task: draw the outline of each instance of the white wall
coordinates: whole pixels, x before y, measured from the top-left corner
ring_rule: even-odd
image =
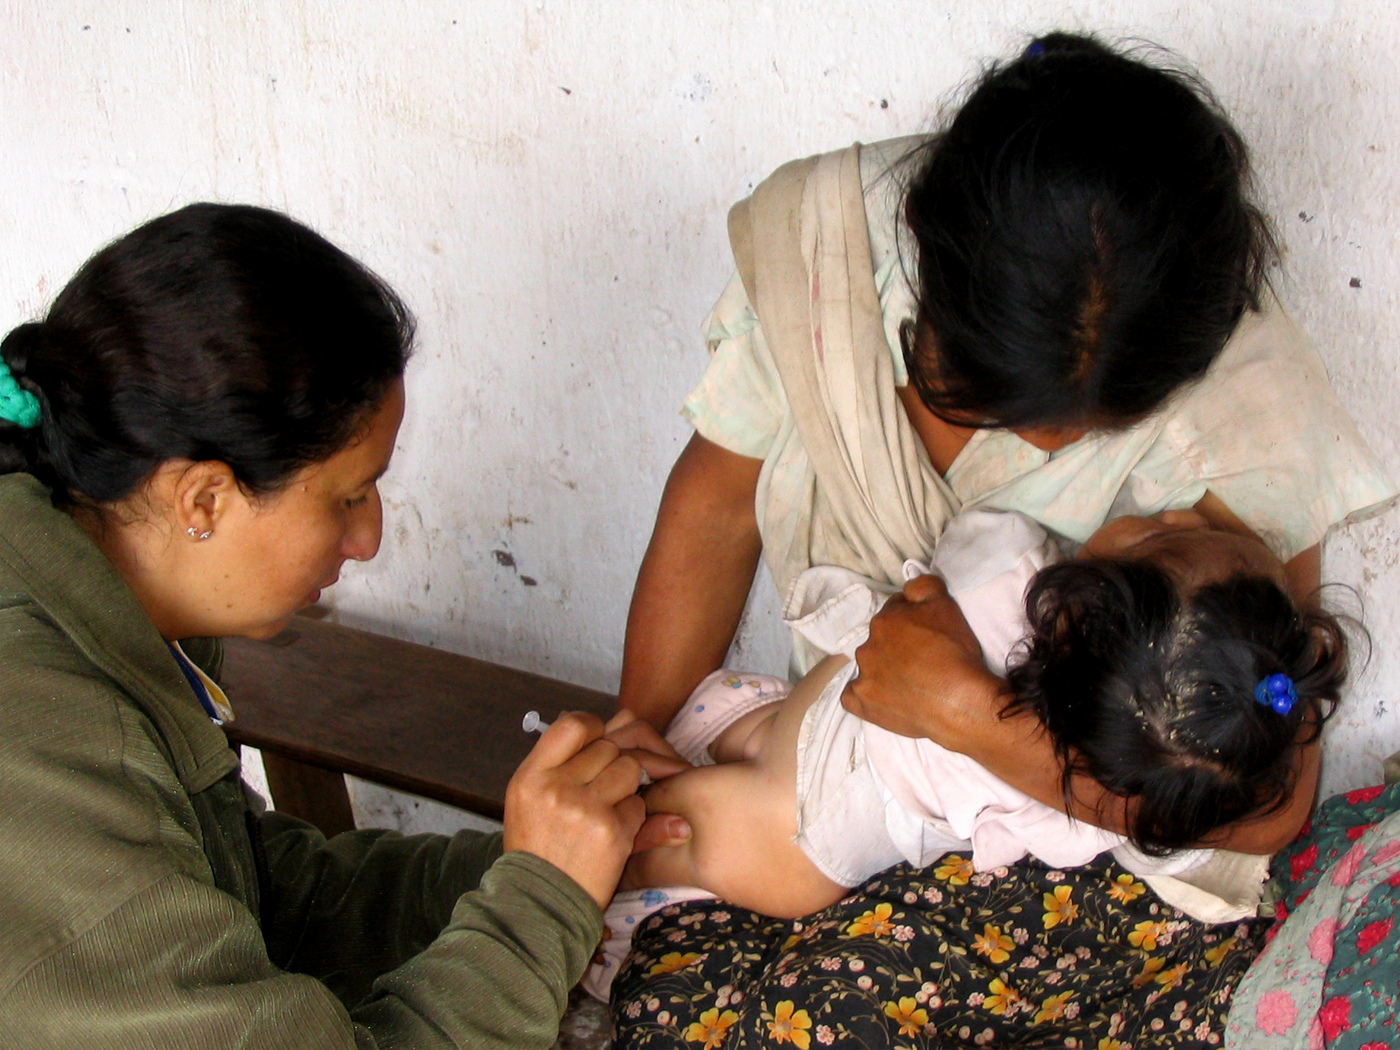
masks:
[[[0,328],[34,316],[88,253],[141,221],[192,199],[248,200],[288,210],[366,260],[400,289],[420,317],[420,349],[409,375],[411,413],[386,490],[386,550],[372,565],[351,569],[330,600],[340,620],[606,689],[615,687],[629,592],[666,471],[688,434],[676,406],[705,363],[697,325],[728,275],[725,209],[784,159],[925,128],[982,60],[1015,52],[1033,31],[1064,26],[1149,38],[1180,50],[1211,80],[1255,149],[1265,197],[1288,247],[1286,296],[1315,336],[1341,395],[1380,454],[1400,474],[1400,242],[1400,18],[1385,0],[1256,0],[1216,5],[1160,0],[800,2],[353,2],[349,0],[5,3],[0,36]],[[1325,570],[1360,593],[1378,645],[1336,728],[1329,787],[1375,780],[1378,758],[1400,744],[1400,547],[1396,514],[1335,535]],[[780,670],[783,660],[770,597],[742,635],[747,665]]]

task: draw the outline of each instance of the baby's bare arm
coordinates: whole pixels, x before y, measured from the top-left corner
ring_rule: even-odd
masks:
[[[838,658],[824,662],[798,684],[767,724],[754,731],[755,746],[745,749],[752,757],[678,774],[652,785],[646,796],[647,811],[679,813],[691,823],[692,837],[687,844],[637,853],[629,863],[622,882],[623,889],[665,885],[701,886],[736,905],[776,917],[789,918],[811,913],[838,900],[848,888],[831,882],[811,863],[793,839],[796,832],[796,740],[804,713],[843,662]]]

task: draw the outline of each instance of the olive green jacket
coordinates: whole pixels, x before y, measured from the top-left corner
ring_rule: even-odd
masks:
[[[108,561],[32,476],[0,476],[0,1047],[124,1050],[239,1048],[514,1048],[551,1045],[567,998],[601,936],[601,917],[594,902],[560,870],[527,853],[500,854],[499,836],[465,832],[451,838],[357,831],[328,841],[304,822],[248,809],[239,778],[237,756],[199,705],[159,634]],[[189,642],[187,652],[213,674],[222,655],[217,642]]]

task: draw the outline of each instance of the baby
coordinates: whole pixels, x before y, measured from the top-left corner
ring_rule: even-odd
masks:
[[[668,729],[667,739],[698,768],[657,783],[647,794],[648,810],[684,813],[694,829],[690,843],[634,856],[623,887],[702,887],[621,893],[610,912],[609,965],[589,976],[595,992],[625,952],[626,931],[642,915],[672,901],[714,895],[763,914],[794,918],[826,907],[874,874],[902,860],[924,867],[949,850],[969,850],[978,871],[1010,864],[1029,853],[1056,867],[1081,865],[1107,850],[1136,875],[1181,876],[1212,863],[1211,851],[1191,848],[1233,823],[1280,808],[1289,801],[1300,747],[1312,742],[1345,677],[1346,641],[1336,620],[1318,611],[1299,611],[1285,593],[1281,562],[1254,537],[1215,530],[1193,511],[1113,520],[1091,537],[1075,560],[1061,562],[1045,530],[1021,515],[970,510],[949,524],[931,561],[977,637],[989,669],[1008,678],[1008,710],[1027,709],[1040,718],[1065,767],[1065,789],[1076,772],[1088,774],[1113,795],[1131,798],[1127,838],[1070,818],[1010,787],[970,759],[927,740],[901,737],[857,718],[840,705],[871,618],[893,591],[840,568],[819,567],[801,574],[790,593],[784,615],[807,642],[828,655],[790,691],[780,679],[721,671],[704,680]],[[1192,905],[1190,887],[1177,905]]]

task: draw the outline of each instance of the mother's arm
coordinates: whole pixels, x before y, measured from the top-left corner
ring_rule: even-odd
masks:
[[[1129,801],[1108,792],[1089,776],[1075,775],[1068,804],[1062,791],[1062,766],[1039,720],[1027,712],[1002,719],[1004,682],[986,669],[975,637],[940,579],[925,575],[907,583],[903,600],[896,598],[872,621],[869,641],[856,654],[861,671],[842,699],[850,711],[900,735],[928,738],[972,758],[1011,785],[1043,803],[1085,821],[1122,834],[1126,830]],[[1205,845],[1258,854],[1274,854],[1296,836],[1311,810],[1316,795],[1320,748],[1316,742],[1300,749],[1298,777],[1287,805],[1231,826]]]
[[[640,569],[627,622],[619,703],[662,732],[699,681],[721,666],[739,623],[761,554],[761,541],[755,514],[755,494],[762,461],[730,452],[696,433],[674,465],[664,490],[654,531]]]

